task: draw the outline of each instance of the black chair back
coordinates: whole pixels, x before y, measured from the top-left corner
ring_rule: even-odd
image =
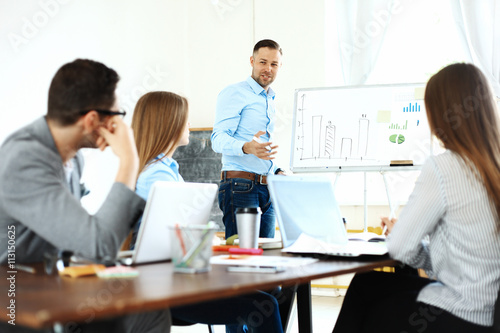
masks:
[[[496,333],[500,333],[500,289],[499,291],[495,305],[494,315],[493,332]]]

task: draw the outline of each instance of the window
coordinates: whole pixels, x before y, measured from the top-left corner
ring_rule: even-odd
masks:
[[[456,62],[470,61],[464,51],[457,32],[450,5],[450,1],[442,1],[428,0],[410,1],[400,1],[400,9],[397,14],[393,14],[382,46],[373,71],[368,78],[366,84],[406,83],[415,82],[425,82],[435,73],[444,66]]]
[[[459,38],[449,1],[421,0],[417,1],[407,0],[394,0],[394,5],[398,7],[392,14],[381,46],[372,71],[368,76],[365,83],[370,85],[379,84],[410,83],[426,82],[433,74],[446,65],[456,62],[470,62]],[[339,51],[340,49],[335,11],[335,4],[333,0],[325,0],[325,50],[326,54],[325,71],[325,82],[327,86],[335,86],[344,85]],[[344,175],[338,183],[336,191],[339,202],[344,205],[354,205],[363,203],[363,178],[360,172]],[[387,172],[388,187],[392,200],[403,205],[407,201],[419,172],[406,172]],[[367,179],[368,196],[367,200],[369,205],[380,205],[387,204],[385,185],[381,176],[376,173],[369,173]],[[366,3],[359,1],[358,8],[366,7]]]

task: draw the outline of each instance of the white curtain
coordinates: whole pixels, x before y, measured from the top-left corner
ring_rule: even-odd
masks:
[[[347,85],[360,85],[364,84],[375,66],[379,52],[383,43],[386,32],[393,14],[400,10],[393,0],[335,0],[334,5],[335,17],[337,24],[340,57],[344,83]]]
[[[489,80],[497,97],[500,97],[500,0],[451,0],[452,9],[459,33],[465,49],[469,54],[471,61],[482,70]]]

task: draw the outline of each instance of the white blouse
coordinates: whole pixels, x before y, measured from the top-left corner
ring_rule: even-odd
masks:
[[[497,231],[498,218],[495,212],[495,208],[478,174],[468,167],[460,156],[450,151],[446,151],[442,155],[430,157],[422,168],[421,174],[416,183],[414,190],[387,240],[390,256],[415,268],[424,268],[429,276],[436,281],[423,288],[419,294],[417,300],[443,309],[467,321],[480,325],[489,326],[493,324],[494,304],[498,294],[500,283],[500,235]]]

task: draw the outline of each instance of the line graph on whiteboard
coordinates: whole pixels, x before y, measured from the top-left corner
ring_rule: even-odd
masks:
[[[398,159],[405,160],[411,159],[412,152],[419,149],[419,145],[430,137],[422,98],[417,97],[419,86],[398,87],[378,86],[361,86],[363,87],[302,90],[296,91],[295,102],[293,150],[292,163],[294,167],[303,167],[370,166],[389,165],[390,160]]]

